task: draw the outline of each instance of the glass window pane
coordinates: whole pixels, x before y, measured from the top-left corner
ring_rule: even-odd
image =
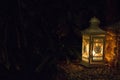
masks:
[[[89,40],[83,40],[82,53],[82,60],[88,62],[89,62]]]
[[[88,62],[89,60],[89,36],[83,36],[82,47],[82,60]]]
[[[103,54],[103,43],[93,43],[93,56],[102,56]]]

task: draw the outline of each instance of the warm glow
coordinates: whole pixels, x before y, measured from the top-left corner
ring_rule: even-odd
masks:
[[[99,24],[100,22],[97,18],[93,17],[92,19],[91,17],[90,23],[90,27],[87,29],[83,31],[82,32],[82,38],[83,36],[82,41],[82,60],[83,64],[85,62],[86,64],[86,61],[88,65],[91,66],[91,65],[93,66],[92,64],[96,65],[97,64],[102,64],[100,65],[104,64],[104,60],[105,56],[104,58],[105,54],[104,56],[105,50],[105,42],[106,32],[103,30],[99,28]]]
[[[89,56],[89,43],[85,41],[84,43],[83,50],[83,57],[84,57],[88,58]]]
[[[83,36],[83,40],[82,53],[82,60],[88,62],[89,54],[89,37],[87,36]]]
[[[96,43],[93,47],[93,56],[103,56],[103,44],[101,43]]]
[[[105,53],[105,58],[108,63],[112,63],[114,60],[116,56],[115,52],[116,44],[116,37],[114,33],[108,31],[106,36],[106,40]]]
[[[92,53],[93,59],[93,61],[102,61],[103,59],[103,49],[104,43],[103,42],[103,38],[94,38],[93,47]]]

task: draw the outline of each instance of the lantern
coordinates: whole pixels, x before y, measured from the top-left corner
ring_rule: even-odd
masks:
[[[100,21],[95,17],[93,17],[92,19],[91,17],[90,23],[90,27],[87,29],[83,31],[82,32],[82,61],[81,63],[88,66],[96,65],[101,64],[99,65],[104,64],[104,59],[105,53],[104,55],[105,50],[104,52],[105,48],[105,38],[106,32],[99,28]]]

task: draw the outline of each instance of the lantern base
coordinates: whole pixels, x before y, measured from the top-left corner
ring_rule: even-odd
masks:
[[[86,62],[82,61],[79,63],[85,67],[104,67],[105,66],[104,62],[98,63],[100,64],[90,64]]]

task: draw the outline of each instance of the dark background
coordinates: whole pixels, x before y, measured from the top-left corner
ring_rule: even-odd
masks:
[[[98,17],[101,21],[101,25],[100,25],[103,30],[107,26],[119,21],[120,19],[120,10],[119,12],[120,4],[119,6],[120,1],[118,0],[1,0],[0,3],[0,57],[1,71],[0,73],[3,75],[8,75],[10,78],[17,77],[22,74],[22,77],[25,77],[25,79],[31,78],[30,75],[34,75],[33,79],[38,78],[43,78],[48,80],[53,78],[57,72],[56,67],[57,61],[61,60],[65,60],[64,59],[66,55],[70,57],[74,54],[68,55],[69,51],[70,50],[74,48],[80,52],[81,52],[80,47],[81,49],[81,36],[76,34],[76,29],[82,30],[88,27],[89,25],[89,19],[94,16]],[[11,75],[12,73],[17,74],[15,75]]]

